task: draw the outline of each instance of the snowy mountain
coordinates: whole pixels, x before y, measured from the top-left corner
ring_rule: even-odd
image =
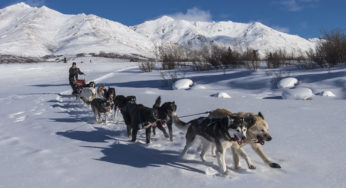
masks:
[[[230,21],[213,22],[197,21],[191,21],[176,19],[168,16],[164,16],[155,20],[147,21],[142,24],[133,27],[135,31],[139,32],[147,37],[151,40],[159,42],[166,41],[187,45],[191,47],[197,47],[202,44],[215,43],[231,47],[240,51],[245,50],[249,47],[258,50],[261,55],[264,55],[266,51],[274,51],[280,49],[284,50],[289,53],[293,53],[297,55],[304,54],[305,51],[315,47],[316,41],[304,39],[296,35],[292,35],[275,30],[258,22],[251,23],[247,24],[243,23],[238,23]]]
[[[153,57],[154,44],[165,42],[172,42],[177,43],[191,47],[197,47],[204,44],[215,43],[231,47],[237,50],[244,50],[248,47],[259,50],[260,55],[264,55],[266,51],[271,51],[282,49],[289,53],[293,53],[299,55],[314,47],[316,40],[310,41],[295,35],[290,35],[273,29],[258,22],[246,24],[229,21],[215,22],[190,21],[172,18],[174,17],[164,16],[155,20],[147,21],[139,25],[131,27],[93,15],[77,14],[79,15],[69,15],[63,14],[43,6],[39,8],[30,6],[24,3],[19,3],[0,10],[0,54],[5,54],[23,56],[41,56],[54,54],[57,55],[74,55],[80,53],[89,53],[110,52],[123,55],[137,54],[149,57]]]
[[[73,15],[65,15],[44,6],[39,8],[30,6],[24,3],[19,3],[0,10],[0,54],[7,54],[25,56],[42,56],[52,54],[62,54],[95,53],[99,53],[100,51],[117,53],[118,54],[138,54],[147,56],[151,56],[151,49],[153,49],[153,45],[151,41],[126,26],[119,23],[98,17],[94,15],[87,15],[83,14]]]

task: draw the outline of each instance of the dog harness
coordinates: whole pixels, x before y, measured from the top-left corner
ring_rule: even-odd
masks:
[[[162,127],[165,127],[163,126],[167,125],[168,120],[169,122],[169,117],[164,118],[166,119],[158,119]]]
[[[143,122],[141,116],[140,110],[138,110],[138,118],[140,127],[138,128],[142,128],[145,129],[150,127],[150,125],[151,127],[153,123],[147,122]],[[149,123],[146,125],[144,124]]]

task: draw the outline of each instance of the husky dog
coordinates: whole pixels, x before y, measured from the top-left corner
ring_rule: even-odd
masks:
[[[96,98],[96,92],[95,88],[91,88],[93,87],[89,88],[83,88],[81,92],[80,97],[86,104],[90,104],[93,99]]]
[[[240,144],[245,137],[247,129],[245,125],[244,119],[238,116],[228,116],[221,118],[214,118],[202,117],[192,120],[187,123],[182,121],[174,114],[173,119],[175,124],[181,127],[188,127],[186,135],[186,144],[182,153],[182,156],[184,156],[189,148],[191,147],[197,135],[202,142],[203,147],[202,152],[200,156],[203,161],[205,160],[205,154],[208,149],[212,145],[216,145],[216,153],[221,174],[222,173],[226,173],[225,152],[234,142],[238,142]]]
[[[83,89],[83,86],[81,85],[78,85],[74,86],[73,96],[74,94],[76,98],[76,100],[78,100],[80,99],[80,95]]]
[[[108,90],[103,90],[105,91],[104,96],[106,99],[113,102],[116,96],[116,93],[114,88],[110,88],[109,86]]]
[[[146,129],[146,143],[149,144],[150,142],[151,126],[156,126],[157,116],[157,112],[151,108],[149,108],[139,104],[128,104],[128,108],[130,119],[130,129],[132,129],[132,140],[130,141],[136,141],[136,139],[137,133],[139,129]]]
[[[108,116],[111,109],[111,105],[108,101],[97,98],[96,98],[92,100],[91,105],[92,110],[93,110],[96,122],[102,123],[102,119],[101,114],[104,114],[105,116],[105,124],[109,123],[108,122]]]
[[[84,86],[86,87],[90,87],[95,88],[95,82],[94,81],[90,81],[89,83]]]
[[[121,112],[123,116],[127,129],[128,136],[132,135],[132,137],[131,141],[136,141],[137,133],[139,129],[145,129],[146,131],[146,144],[150,143],[151,130],[151,126],[156,126],[156,122],[158,118],[157,113],[157,111],[152,108],[145,107],[145,106],[141,104],[137,104],[130,101],[134,98],[130,97],[127,97],[120,95],[115,98],[115,106],[120,109]],[[155,103],[154,106],[158,106]]]
[[[100,86],[97,88],[97,98],[101,98],[102,99],[106,97],[104,97],[105,95],[106,89],[104,85]]]
[[[170,141],[173,141],[172,121],[172,115],[176,112],[177,108],[177,107],[174,101],[172,102],[166,102],[160,106],[161,102],[161,97],[159,96],[156,101],[155,106],[154,104],[153,109],[157,110],[158,114],[158,118],[159,118],[156,124],[158,126],[154,126],[153,129],[153,134],[156,135],[156,130],[155,132],[156,127],[160,129],[163,133],[166,138],[170,137]],[[166,124],[169,131],[169,135],[168,135],[164,126]]]
[[[114,118],[112,119],[115,120],[115,113],[114,104],[114,100],[116,96],[115,89],[113,88],[108,87],[108,89],[105,89],[103,90],[104,94],[103,98],[100,98],[104,100],[105,100],[110,103],[111,107],[110,115],[111,113],[112,115],[110,116]]]
[[[95,84],[92,80],[91,82],[88,83],[90,84],[85,85],[87,86],[83,88],[80,94],[80,98],[87,104],[90,104],[93,99],[96,98],[96,93]]]
[[[242,148],[244,145],[250,144],[252,148],[261,158],[268,165],[273,168],[282,168],[279,164],[272,162],[264,153],[261,145],[264,145],[265,141],[269,141],[273,139],[272,138],[268,131],[268,124],[265,120],[261,112],[257,114],[249,113],[232,113],[225,109],[217,109],[209,114],[209,117],[217,118],[221,118],[230,115],[236,115],[246,118],[244,119],[249,119],[253,123],[248,124],[246,138],[242,144],[236,144],[232,145],[232,150],[235,168],[240,168],[239,155],[246,160],[249,169],[255,169],[256,167],[252,162],[250,158]]]
[[[127,96],[126,99],[129,103],[136,103],[136,97],[134,96]]]
[[[116,111],[119,109],[122,115],[128,130],[127,129],[128,135],[129,138],[131,134],[130,123],[131,125],[130,118],[128,110],[128,104],[136,104],[136,97],[134,96],[129,96],[125,97],[124,95],[117,95],[114,100],[114,103]]]

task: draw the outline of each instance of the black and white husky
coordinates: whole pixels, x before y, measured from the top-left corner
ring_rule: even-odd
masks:
[[[206,152],[212,145],[216,145],[216,154],[221,174],[226,172],[225,153],[228,148],[232,146],[233,143],[237,142],[241,145],[242,140],[246,138],[246,133],[247,129],[244,123],[244,119],[238,116],[229,116],[222,118],[214,118],[202,117],[192,120],[187,123],[182,121],[174,114],[173,120],[177,127],[183,128],[183,129],[187,128],[186,139],[186,144],[182,153],[183,158],[184,157],[188,149],[192,146],[195,139],[197,136],[201,141],[202,147],[201,158],[204,162]]]
[[[80,95],[79,94],[80,98],[87,104],[90,105],[91,101],[95,98],[96,98],[96,94],[95,83],[92,81],[90,82],[83,88],[82,89]]]
[[[97,98],[96,98],[92,100],[91,105],[92,110],[93,110],[96,122],[101,123],[102,123],[102,119],[101,114],[104,114],[105,118],[105,124],[109,123],[108,122],[108,116],[111,110],[111,103],[109,101]]]
[[[173,141],[173,135],[172,122],[173,124],[172,117],[174,113],[175,115],[177,108],[177,104],[176,106],[175,101],[169,102],[167,102],[163,103],[160,107],[161,101],[161,97],[159,96],[156,100],[155,105],[154,103],[153,109],[157,110],[158,114],[158,118],[156,125],[158,126],[153,126],[152,128],[154,136],[156,133],[155,129],[156,127],[161,130],[166,138],[170,137],[170,141]],[[165,127],[166,124],[169,132],[169,136],[167,133]]]

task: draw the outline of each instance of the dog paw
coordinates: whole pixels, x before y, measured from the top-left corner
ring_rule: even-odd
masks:
[[[252,165],[249,165],[248,168],[253,170],[256,169],[256,166]]]
[[[220,176],[224,177],[230,174],[229,173],[226,169],[224,172],[223,170],[219,170],[220,174]]]
[[[241,169],[241,166],[239,165],[235,165],[234,168],[237,169]]]
[[[281,166],[277,163],[269,163],[269,166],[272,168],[281,168]]]

